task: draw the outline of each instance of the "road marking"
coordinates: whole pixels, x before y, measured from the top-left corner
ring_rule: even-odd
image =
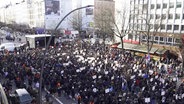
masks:
[[[60,100],[53,95],[51,95],[59,104],[63,104]],[[44,88],[47,93],[51,93],[45,88]]]
[[[63,104],[60,100],[53,95],[52,95],[58,103]]]

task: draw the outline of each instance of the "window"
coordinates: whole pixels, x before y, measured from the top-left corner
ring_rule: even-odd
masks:
[[[160,25],[156,24],[154,24],[154,29],[156,29],[156,30],[160,28]]]
[[[179,25],[174,25],[174,30],[179,30]]]
[[[160,41],[162,41],[163,43],[164,39],[163,37],[162,37],[160,37]]]
[[[181,2],[176,2],[176,8],[181,8]]]
[[[133,39],[133,35],[132,34],[128,34],[128,39]]]
[[[158,3],[156,8],[159,9],[161,8],[161,5],[159,4]]]
[[[172,40],[174,40],[170,37],[168,37],[167,40],[167,42],[172,43]]]
[[[167,8],[167,4],[165,3],[163,3],[163,9]]]
[[[168,17],[168,19],[173,19],[173,14],[169,14]]]
[[[147,40],[145,35],[143,35],[142,38],[142,40]]]
[[[158,14],[156,14],[156,19],[159,19],[160,17],[160,15]]]
[[[161,24],[161,30],[164,30],[165,29],[165,25]]]
[[[154,9],[155,5],[153,4],[151,4],[151,9]]]
[[[154,17],[154,15],[152,14],[150,14],[150,19],[153,19]]]
[[[166,14],[162,14],[162,18],[161,16],[162,19],[166,19]]]
[[[175,19],[180,19],[180,14],[175,14]]]
[[[180,39],[177,39],[176,37],[175,42],[176,43],[180,43]]]
[[[184,13],[183,15],[183,20],[184,18]]]
[[[129,28],[132,29],[133,28],[133,24],[129,24]]]
[[[158,41],[159,37],[154,37],[154,40],[157,41]]]
[[[154,43],[158,43],[159,37],[154,37]]]
[[[130,16],[130,19],[134,19],[134,15],[132,13]]]
[[[171,30],[172,29],[172,25],[167,25],[167,30]]]
[[[184,30],[184,25],[181,25],[181,30]]]
[[[174,3],[172,2],[169,3],[169,8],[174,8]]]
[[[146,9],[147,11],[148,5],[149,4],[143,4],[143,9]]]

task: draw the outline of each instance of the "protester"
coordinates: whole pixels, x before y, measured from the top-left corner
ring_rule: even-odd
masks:
[[[18,89],[27,81],[27,86],[23,86],[31,91],[32,87],[36,88],[38,91],[39,87],[40,71],[43,70],[43,83],[46,89],[50,91],[50,94],[58,93],[58,97],[64,92],[69,96],[76,98],[79,104],[82,102],[86,104],[123,104],[121,103],[130,104],[139,104],[150,103],[154,104],[159,103],[171,103],[184,104],[184,83],[178,85],[180,72],[184,72],[179,69],[179,65],[178,61],[171,61],[169,65],[169,69],[165,67],[165,64],[161,65],[162,63],[159,61],[150,60],[149,62],[144,58],[136,56],[133,52],[127,51],[123,51],[119,49],[105,48],[100,43],[96,43],[92,44],[87,42],[80,43],[74,42],[66,42],[62,43],[62,47],[56,46],[58,47],[50,47],[48,51],[44,57],[43,56],[44,50],[38,49],[23,51],[19,54],[9,55],[4,55],[0,56],[1,60],[0,63],[1,73],[5,73],[4,74],[5,79],[11,80],[15,82]],[[44,68],[42,70],[42,62],[45,58]],[[7,84],[4,84],[5,88],[9,89]]]

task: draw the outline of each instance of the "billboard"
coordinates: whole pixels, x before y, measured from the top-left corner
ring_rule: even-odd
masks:
[[[86,15],[93,15],[93,8],[86,8]]]
[[[45,0],[45,29],[48,30],[46,29],[50,30],[51,28],[51,30],[55,28],[58,23],[58,21],[59,21],[61,17],[60,10],[60,0]]]
[[[51,15],[60,16],[60,4],[59,0],[45,0],[45,15]]]

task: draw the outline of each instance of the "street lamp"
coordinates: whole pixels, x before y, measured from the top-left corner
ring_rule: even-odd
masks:
[[[45,62],[45,56],[48,50],[48,48],[52,39],[54,33],[58,28],[60,25],[64,20],[64,19],[72,13],[78,10],[90,7],[93,7],[93,5],[88,5],[86,6],[77,8],[71,11],[63,17],[59,23],[57,25],[54,30],[55,31],[52,31],[51,35],[47,44],[45,48],[44,54],[43,57],[42,65],[40,74],[40,78],[39,93],[39,104],[42,104],[42,84],[43,70]]]

